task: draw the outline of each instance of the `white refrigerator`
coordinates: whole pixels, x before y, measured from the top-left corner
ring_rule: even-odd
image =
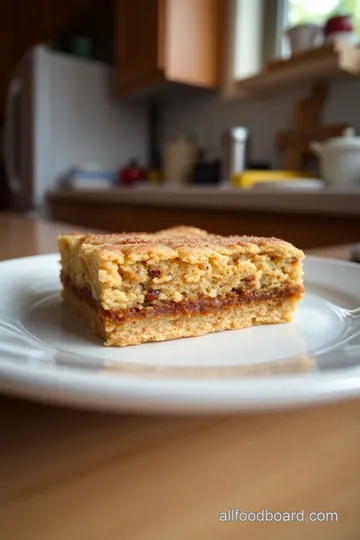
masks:
[[[120,101],[114,94],[113,69],[101,63],[77,58],[38,46],[28,52],[14,71],[8,90],[4,129],[4,160],[10,191],[11,209],[42,215],[46,211],[45,196],[47,191],[56,187],[60,179],[68,169],[85,164],[95,164],[106,170],[116,173],[120,167],[133,158],[138,159],[141,164],[145,164],[147,144],[146,110],[143,105]]]

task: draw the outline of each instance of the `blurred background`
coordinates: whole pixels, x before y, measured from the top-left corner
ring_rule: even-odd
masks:
[[[252,234],[280,236],[306,248],[358,241],[360,215],[360,3],[356,0],[61,0],[2,0],[0,4],[0,107],[1,129],[0,208],[36,217],[44,217],[105,230],[153,230],[179,224],[189,224],[223,234]]]

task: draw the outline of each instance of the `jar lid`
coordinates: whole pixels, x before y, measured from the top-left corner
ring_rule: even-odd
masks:
[[[350,144],[353,145],[360,146],[360,137],[355,135],[357,134],[356,133],[354,129],[355,128],[349,127],[343,131],[343,135],[339,137],[330,138],[325,141],[325,144],[334,144],[338,145],[347,146]]]
[[[239,142],[246,142],[249,137],[249,132],[248,128],[241,126],[231,127],[228,131],[225,132],[224,136],[226,141]]]

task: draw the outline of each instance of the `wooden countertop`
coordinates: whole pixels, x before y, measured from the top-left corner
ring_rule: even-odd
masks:
[[[356,216],[360,217],[360,189],[338,189],[332,188],[317,191],[311,190],[289,190],[285,191],[273,190],[246,190],[233,188],[223,189],[212,187],[197,187],[173,187],[115,188],[100,190],[67,190],[61,189],[50,191],[47,197],[49,204],[61,202],[88,204],[94,202],[104,205],[122,205],[170,207],[182,207],[210,209],[260,211],[272,211],[278,213],[289,213],[293,212],[310,215]]]
[[[79,411],[33,403],[3,396],[0,400],[1,419],[0,486],[0,540],[224,540],[242,538],[258,540],[301,540],[305,538],[321,540],[353,540],[359,537],[360,523],[358,504],[360,497],[360,401],[289,411],[219,417],[170,418],[103,414]],[[0,259],[56,251],[56,234],[69,229],[66,225],[32,221],[0,213]],[[338,522],[299,523],[220,523],[219,513],[237,508],[246,512],[257,512],[263,509],[274,512],[338,512]],[[318,254],[348,258],[350,245],[323,250]]]

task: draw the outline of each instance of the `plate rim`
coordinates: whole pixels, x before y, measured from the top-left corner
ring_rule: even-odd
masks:
[[[0,357],[0,391],[11,394],[42,401],[92,409],[103,409],[120,412],[179,413],[227,413],[243,411],[285,408],[310,405],[360,396],[360,368],[350,368],[334,372],[273,376],[269,377],[245,378],[224,377],[220,379],[160,378],[149,378],[126,374],[102,371],[95,374],[79,370],[61,369],[52,369],[44,364],[40,371],[33,365],[20,365]],[[335,258],[307,255],[306,260],[328,264],[355,268],[360,272],[360,266],[354,262]],[[59,259],[59,253],[53,253],[14,258],[0,261],[0,267],[28,260]],[[190,399],[184,400],[186,389],[191,391]]]

